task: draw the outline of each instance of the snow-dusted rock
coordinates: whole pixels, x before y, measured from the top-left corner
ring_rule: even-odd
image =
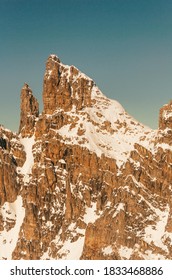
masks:
[[[43,87],[43,98],[44,108],[42,113],[38,114],[38,104],[27,84],[23,87],[21,95],[21,115],[19,135],[15,135],[11,132],[1,128],[0,143],[0,258],[15,259],[171,259],[172,233],[172,184],[172,173],[171,114],[171,103],[163,107],[160,112],[160,130],[153,130],[139,123],[125,111],[118,101],[107,99],[92,80],[75,67],[64,65],[56,55],[50,55],[47,61]]]

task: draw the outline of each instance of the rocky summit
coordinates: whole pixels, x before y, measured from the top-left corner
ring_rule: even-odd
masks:
[[[56,55],[50,55],[47,61],[43,84],[43,111],[39,114],[39,105],[29,86],[25,84],[21,91],[21,108],[19,132],[14,133],[0,126],[0,259],[26,260],[52,260],[60,259],[77,260],[81,259],[86,260],[141,260],[172,259],[172,101],[160,109],[159,122],[159,129],[153,130],[141,124],[128,114],[119,103],[104,96],[96,85],[94,81],[73,66],[64,65]]]

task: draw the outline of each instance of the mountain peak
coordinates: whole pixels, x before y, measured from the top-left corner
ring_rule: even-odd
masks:
[[[159,129],[165,130],[164,129],[168,128],[172,129],[172,100],[170,100],[168,104],[166,104],[160,109],[159,118]]]
[[[20,99],[21,104],[20,105],[20,120],[19,133],[21,133],[22,137],[31,136],[32,136],[34,131],[35,119],[38,117],[39,113],[39,105],[37,99],[33,96],[32,91],[28,84],[26,82],[23,87],[22,87]]]
[[[21,111],[19,135],[7,130],[0,126],[0,259],[87,259],[172,259],[172,221],[171,217],[172,209],[172,187],[171,183],[172,149],[171,145],[172,133],[172,102],[162,107],[160,111],[160,130],[149,129],[132,118],[117,101],[109,99],[104,95],[90,78],[73,66],[64,65],[56,55],[50,55],[47,61],[44,79],[43,95],[44,111],[39,115],[38,103],[29,86],[26,82],[21,91]]]
[[[54,54],[50,54],[50,55],[47,60],[47,61],[52,60],[60,63],[60,60],[58,56]]]
[[[22,90],[24,90],[28,93],[31,93],[32,95],[32,91],[28,84],[25,82],[23,88],[22,86]]]
[[[91,106],[91,93],[94,82],[89,78],[85,75],[80,72],[76,67],[62,64],[57,56],[53,55],[50,55],[47,61],[46,65],[46,69],[44,77],[43,94],[44,112],[48,114],[52,114],[55,110],[60,109],[67,111],[70,111],[75,105],[76,110],[80,110],[86,106]]]

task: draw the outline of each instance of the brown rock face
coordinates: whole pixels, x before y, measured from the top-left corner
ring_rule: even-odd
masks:
[[[1,127],[0,134],[0,235],[0,259],[149,259],[172,259],[172,167],[171,131],[172,125],[172,104],[165,105],[160,111],[159,124],[160,129],[156,131],[147,128],[137,122],[129,116],[118,102],[110,100],[102,94],[93,81],[73,66],[67,66],[62,64],[57,56],[51,55],[48,59],[44,78],[43,93],[44,111],[38,116],[38,104],[29,87],[25,84],[21,94],[21,116],[19,136]],[[6,247],[11,248],[5,235],[6,231],[10,232],[17,224],[15,244],[7,255]]]
[[[20,118],[20,122],[19,133],[21,133],[21,136],[24,137],[30,137],[33,135],[34,131],[34,127],[37,116],[38,118],[39,112],[39,106],[38,102],[34,96],[33,97],[32,91],[27,84],[25,84],[21,91],[21,103],[20,107],[21,109]]]
[[[169,104],[164,105],[160,110],[159,119],[159,129],[163,129],[161,130],[168,128],[172,129],[172,99],[169,103]]]
[[[13,133],[8,130],[5,130],[1,125],[0,130],[0,206],[4,204],[4,202],[8,201],[9,202],[13,202],[15,201],[20,189],[20,187],[19,183],[17,179],[17,166],[22,166],[25,160],[25,154],[22,147],[21,143],[20,143],[17,135]]]
[[[85,106],[91,106],[91,92],[93,85],[93,81],[84,75],[80,73],[78,69],[73,66],[68,66],[61,64],[59,59],[56,55],[51,55],[48,59],[46,66],[46,70],[44,78],[43,95],[44,113],[48,114],[52,114],[55,110],[60,108],[66,111],[70,111],[74,105],[77,110],[81,110]]]

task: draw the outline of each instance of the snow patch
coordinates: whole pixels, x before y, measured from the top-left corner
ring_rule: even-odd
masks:
[[[14,250],[16,246],[19,236],[20,228],[23,222],[23,220],[25,216],[25,210],[22,205],[22,197],[18,196],[15,202],[11,203],[7,202],[6,201],[2,207],[1,205],[0,211],[4,221],[6,221],[6,216],[8,216],[8,218],[16,220],[15,221],[15,226],[11,229],[8,232],[5,228],[4,231],[0,232],[0,260],[4,259],[11,260],[12,258],[12,253]]]
[[[172,111],[166,110],[163,111],[163,116],[162,117],[166,120],[172,117]]]
[[[24,164],[21,168],[18,168],[18,171],[22,174],[24,175],[24,183],[28,183],[29,181],[29,174],[31,174],[31,170],[34,163],[34,159],[33,155],[32,148],[35,142],[34,137],[33,135],[32,137],[28,138],[29,137],[23,138],[21,138],[20,141],[24,147],[24,149],[26,153],[26,160]]]
[[[125,246],[121,246],[119,250],[118,251],[121,257],[122,258],[126,259],[130,259],[131,255],[133,251],[133,249],[131,248],[129,248]]]
[[[172,146],[166,143],[158,143],[157,148],[159,147],[163,149],[164,150],[171,150],[172,152]]]
[[[151,250],[146,250],[145,253],[143,253],[139,252],[140,257],[144,259],[145,260],[165,260],[165,258],[162,254],[156,253],[158,254],[154,254]]]
[[[84,243],[84,238],[86,237],[79,237],[76,242],[72,242],[69,240],[65,241],[62,247],[58,252],[61,256],[61,258],[59,259],[70,260],[79,260],[82,254]]]
[[[150,244],[152,241],[155,245],[156,246],[161,248],[165,251],[168,252],[167,246],[163,244],[163,237],[165,233],[165,228],[167,224],[169,213],[169,206],[166,207],[164,211],[159,210],[161,209],[156,208],[149,204],[149,205],[156,215],[158,220],[157,221],[155,225],[150,225],[145,228],[145,233],[144,240],[148,243]],[[148,205],[148,202],[147,203]]]
[[[102,249],[102,251],[105,255],[109,255],[113,253],[112,245],[111,247],[110,245]]]
[[[120,211],[123,210],[124,212],[125,208],[125,204],[123,203],[119,203],[119,205],[118,205],[116,210],[113,215],[112,218],[115,218]]]
[[[94,223],[99,217],[100,216],[96,214],[96,203],[92,203],[91,206],[92,207],[87,207],[85,211],[85,216],[84,214],[83,219],[86,224],[90,223]]]
[[[76,109],[67,113],[76,124],[71,129],[71,123],[64,126],[57,130],[57,133],[61,135],[65,144],[79,145],[86,148],[95,153],[100,157],[104,154],[106,156],[115,159],[119,169],[130,157],[130,153],[134,148],[134,144],[138,143],[149,149],[150,151],[154,149],[154,145],[151,141],[155,136],[157,132],[137,122],[136,120],[126,113],[124,109],[117,101],[106,98],[100,90],[95,86],[92,87],[92,98],[95,102],[94,106],[83,108],[82,112],[76,113]],[[83,133],[78,136],[78,130],[82,128]],[[77,121],[74,120],[79,117]]]

